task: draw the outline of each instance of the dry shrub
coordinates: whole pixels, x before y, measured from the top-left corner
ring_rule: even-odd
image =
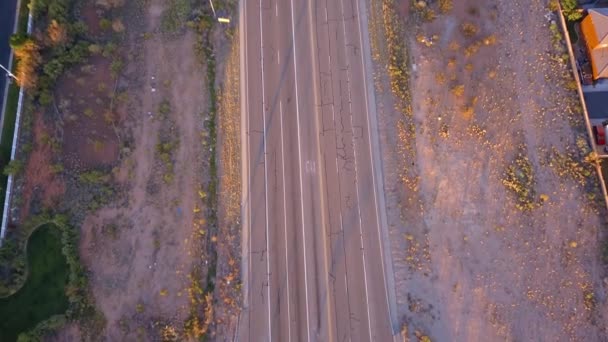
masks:
[[[467,120],[469,120],[473,118],[474,114],[474,108],[471,106],[464,106],[462,109],[462,117]]]
[[[125,26],[124,25],[120,19],[115,19],[112,23],[112,25],[111,25],[114,32],[120,33],[124,31],[125,30]]]
[[[458,42],[454,41],[452,41],[449,45],[449,49],[452,51],[458,51],[460,48],[460,46]]]
[[[472,37],[478,33],[479,31],[479,29],[475,24],[467,22],[461,25],[461,30],[464,36],[467,37]]]
[[[464,85],[460,84],[452,87],[450,90],[453,95],[457,97],[461,97],[464,93],[465,89]]]
[[[59,45],[67,43],[68,36],[67,29],[65,25],[59,24],[56,20],[52,20],[47,29],[48,36],[50,40],[53,45]]]
[[[497,41],[497,39],[495,35],[490,35],[483,39],[483,41],[484,45],[489,46],[495,45]]]
[[[39,51],[40,49],[38,45],[31,39],[26,39],[23,43],[18,46],[14,47],[14,54],[17,59],[17,71],[16,69],[17,82],[20,86],[29,89],[34,88],[37,83],[37,79],[36,69],[40,64],[42,59]]]
[[[488,69],[488,74],[487,74],[489,79],[495,79],[495,78],[497,75],[497,71],[494,69],[490,69],[489,71]]]
[[[447,65],[448,68],[454,68],[456,65],[456,59],[452,57],[452,58],[449,59]]]
[[[436,14],[432,9],[428,8],[426,8],[423,12],[423,17],[426,21],[430,22],[436,19],[437,15]]]
[[[504,175],[502,182],[505,187],[516,195],[516,207],[522,211],[534,209],[537,205],[535,202],[536,198],[534,186],[535,186],[534,170],[532,165],[525,153],[525,149],[520,147],[521,150],[514,161],[508,167]]]
[[[470,45],[466,48],[465,49],[465,55],[466,57],[470,57],[474,55],[479,51],[480,47],[480,43],[478,42],[477,42]]]
[[[450,12],[452,10],[453,6],[452,0],[439,0],[439,9],[441,13],[446,14]]]
[[[445,84],[446,80],[445,74],[441,72],[439,72],[435,77],[436,82],[441,85]]]

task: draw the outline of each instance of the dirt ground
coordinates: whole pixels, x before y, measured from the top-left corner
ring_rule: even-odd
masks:
[[[575,107],[576,94],[565,89],[564,83],[568,81],[569,64],[557,61],[551,39],[546,1],[466,1],[456,1],[448,13],[440,14],[437,2],[428,2],[438,17],[431,21],[415,18],[420,9],[409,8],[409,1],[402,1],[398,12],[405,17],[411,69],[410,87],[412,110],[410,119],[393,109],[395,101],[390,92],[390,81],[384,68],[386,48],[381,41],[375,51],[377,91],[392,253],[395,272],[399,318],[409,339],[426,334],[434,341],[514,341],[533,340],[556,341],[598,341],[608,339],[604,321],[607,316],[605,270],[601,257],[606,211],[602,202],[598,202],[599,186],[594,174],[583,171],[584,177],[574,176],[572,160],[580,162],[580,170],[590,170],[582,161],[588,150],[581,114]],[[516,209],[516,196],[504,186],[507,169],[519,154],[530,163],[534,180],[530,186],[531,210]],[[567,153],[574,158],[564,163]]]
[[[163,1],[152,1],[144,11],[145,31],[152,33],[141,43],[135,41],[138,37],[130,37],[129,53],[136,57],[127,68],[128,95],[133,99],[128,109],[133,137],[133,151],[124,161],[116,176],[127,189],[125,204],[115,203],[88,217],[82,227],[82,256],[91,273],[92,290],[108,324],[104,333],[107,340],[121,340],[138,337],[147,340],[153,338],[160,328],[149,329],[153,323],[181,328],[189,313],[188,279],[193,263],[205,261],[195,259],[193,242],[195,213],[200,206],[199,192],[203,181],[202,159],[206,154],[201,143],[201,132],[204,128],[201,114],[207,110],[206,90],[204,84],[205,75],[194,50],[195,34],[190,32],[168,39],[159,32],[160,19],[165,5]],[[157,144],[164,138],[180,140],[173,152],[174,178],[167,183],[164,177],[168,172],[157,157]],[[170,104],[170,110],[165,117],[158,108],[163,100]]]
[[[48,136],[50,131],[45,123],[40,112],[33,113],[32,136],[33,141],[31,153],[24,168],[25,173],[19,189],[22,204],[19,209],[19,222],[23,222],[28,216],[37,214],[42,208],[56,208],[65,191],[65,183],[51,170],[52,160],[52,149],[50,145],[45,143],[44,136]]]

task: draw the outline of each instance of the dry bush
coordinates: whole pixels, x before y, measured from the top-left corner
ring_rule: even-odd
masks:
[[[453,6],[452,0],[439,0],[439,9],[442,14],[446,14],[450,12],[452,10]]]
[[[18,46],[14,47],[14,54],[17,59],[17,71],[16,69],[17,82],[20,86],[29,89],[34,88],[36,85],[38,80],[36,71],[42,60],[39,50],[40,50],[39,46],[31,39],[26,39],[23,43]]]
[[[480,42],[477,42],[470,45],[466,48],[465,49],[465,55],[466,57],[470,57],[474,55],[479,51],[480,47]]]
[[[445,84],[446,80],[445,74],[441,72],[439,72],[439,73],[435,75],[435,79],[437,83],[441,85]]]
[[[123,32],[125,29],[125,27],[123,23],[120,19],[115,19],[112,23],[112,25],[111,26],[114,32],[119,33]]]
[[[560,177],[568,178],[573,180],[583,186],[587,184],[589,177],[593,175],[592,157],[588,159],[588,164],[581,163],[576,153],[570,150],[565,153],[561,153],[555,148],[553,148],[549,163],[549,164]]]
[[[456,59],[453,57],[448,59],[447,67],[450,68],[454,68],[456,65]]]
[[[449,49],[452,51],[458,51],[460,48],[460,46],[458,42],[454,41],[452,41],[449,45]]]
[[[489,46],[495,45],[497,41],[497,39],[495,35],[490,35],[486,37],[483,40],[484,45]]]
[[[489,76],[487,77],[494,80],[497,75],[497,71],[494,69],[490,69],[487,74]]]
[[[508,168],[502,181],[503,185],[509,190],[513,192],[517,197],[516,207],[521,210],[532,210],[537,206],[534,185],[535,187],[534,171],[531,163],[528,158],[524,153],[525,149],[522,148],[522,152],[519,152],[516,158]]]
[[[461,31],[465,37],[472,37],[478,33],[479,31],[479,29],[475,24],[467,22],[461,25]]]
[[[460,84],[452,87],[450,90],[453,95],[457,97],[461,97],[464,93],[465,89],[464,85]]]
[[[68,39],[68,34],[66,26],[58,23],[56,20],[52,20],[47,29],[48,36],[50,40],[53,45],[61,45],[66,43]]]
[[[466,120],[469,120],[473,118],[474,114],[474,110],[473,106],[464,106],[461,113],[463,118]]]
[[[435,20],[437,16],[435,12],[431,9],[428,8],[423,11],[423,16],[424,20],[431,22],[431,21]]]

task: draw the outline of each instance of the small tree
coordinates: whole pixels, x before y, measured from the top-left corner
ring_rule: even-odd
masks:
[[[583,14],[581,9],[577,8],[578,6],[577,0],[561,0],[562,7],[563,13],[568,20],[571,21],[576,21],[582,18]]]
[[[20,173],[23,169],[23,162],[22,162],[18,160],[12,160],[6,166],[3,171],[4,175],[8,176],[11,175],[16,175]]]

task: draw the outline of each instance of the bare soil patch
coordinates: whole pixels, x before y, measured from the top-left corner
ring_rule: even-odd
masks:
[[[112,99],[115,95],[116,79],[111,76],[110,69],[111,59],[100,56],[95,56],[89,59],[88,63],[70,72],[58,83],[56,99],[57,105],[56,109],[60,112],[62,123],[57,132],[62,135],[62,153],[65,166],[70,169],[81,171],[114,164],[118,159],[119,151],[118,136],[114,128],[119,125],[121,116],[116,110],[111,108]]]
[[[45,138],[49,136],[50,131],[45,123],[40,112],[33,113],[33,123],[32,136],[33,140],[32,149],[24,169],[24,173],[22,185],[20,189],[22,205],[19,212],[20,217],[19,222],[23,222],[26,217],[37,214],[43,208],[57,208],[58,203],[65,192],[65,185],[59,176],[52,171],[52,160],[53,152],[52,147]]]
[[[101,33],[100,20],[99,13],[98,15],[99,10],[96,6],[94,2],[88,0],[84,5],[81,10],[81,16],[83,20],[86,24],[88,28],[88,33],[92,36],[99,36]]]
[[[128,115],[122,129],[129,132],[129,148],[120,165],[113,174],[124,196],[86,218],[82,227],[81,253],[86,264],[91,271],[92,290],[107,323],[104,335],[108,340],[157,340],[164,336],[176,334],[179,340],[191,338],[198,332],[206,330],[211,322],[207,320],[215,305],[204,294],[209,263],[206,243],[217,243],[217,238],[209,236],[209,226],[206,221],[206,185],[208,181],[207,114],[209,108],[205,69],[195,48],[198,37],[194,31],[185,29],[169,35],[160,31],[163,14],[172,4],[158,0],[153,0],[147,4],[126,31],[129,37],[125,48],[131,59],[126,66],[126,73],[120,82],[128,84]]]
[[[390,91],[390,80],[385,70],[386,46],[378,39],[372,44],[377,65],[376,76],[387,202],[400,319],[409,338],[426,334],[433,340],[469,341],[480,340],[605,340],[606,293],[600,243],[606,223],[604,205],[598,201],[599,189],[592,167],[583,161],[589,151],[580,110],[576,106],[576,95],[564,86],[571,78],[570,69],[553,46],[545,2],[499,1],[455,1],[453,9],[443,15],[434,3],[424,8],[410,8],[406,25],[410,63],[411,116],[396,111]],[[523,181],[530,176],[529,192],[516,193],[505,186],[509,166],[515,165],[519,154],[527,167],[516,168],[515,174]],[[517,208],[518,195],[526,195],[531,205],[525,211]]]

